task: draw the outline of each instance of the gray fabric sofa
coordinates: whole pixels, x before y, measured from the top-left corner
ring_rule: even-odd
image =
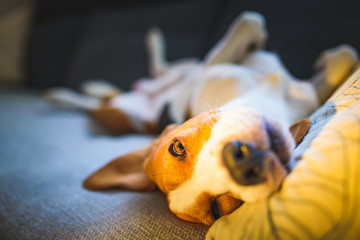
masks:
[[[82,182],[88,175],[113,158],[138,148],[151,141],[152,136],[130,135],[116,137],[92,133],[91,128],[92,124],[86,114],[68,109],[57,109],[45,102],[40,89],[61,85],[77,89],[85,80],[101,78],[111,82],[125,90],[129,89],[133,81],[147,75],[144,37],[149,27],[158,26],[162,29],[168,42],[168,59],[173,60],[185,57],[197,57],[201,59],[219,39],[233,19],[244,10],[258,11],[266,17],[270,38],[266,48],[278,52],[285,64],[297,77],[306,78],[312,74],[311,66],[321,51],[346,42],[360,50],[360,20],[358,13],[360,2],[352,0],[336,1],[323,0],[315,1],[280,1],[276,2],[260,1],[214,0],[171,1],[163,0],[107,0],[99,1],[77,0],[33,0],[27,11],[33,10],[33,25],[28,29],[29,38],[24,38],[28,34],[12,34],[23,38],[19,43],[9,37],[8,45],[4,44],[5,38],[0,38],[0,62],[0,239],[204,239],[208,227],[183,221],[174,216],[169,210],[165,196],[159,192],[140,193],[123,191],[118,189],[104,192],[90,192],[81,187]],[[0,36],[10,36],[8,26],[1,25],[7,13],[17,5],[29,0],[4,0],[0,5]],[[9,78],[2,69],[4,63],[10,63],[8,54],[10,44],[24,51],[19,54],[15,51],[13,67],[16,71]],[[2,88],[2,83],[13,78],[18,82],[23,79],[24,88]],[[16,25],[21,30],[28,18],[21,18],[22,22]]]
[[[0,90],[0,239],[203,239],[208,228],[200,224],[194,224],[180,220],[169,211],[165,197],[160,191],[139,193],[122,191],[90,192],[81,187],[82,182],[89,174],[108,161],[113,158],[142,146],[151,140],[150,136],[131,135],[116,137],[94,134],[89,131],[89,120],[86,114],[70,110],[56,109],[44,101],[39,91],[33,90]]]

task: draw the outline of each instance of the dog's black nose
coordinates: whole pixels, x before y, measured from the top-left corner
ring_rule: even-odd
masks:
[[[238,183],[242,185],[253,185],[265,182],[266,180],[266,172],[264,160],[266,155],[265,152],[259,150],[252,146],[253,145],[243,143],[239,141],[231,141],[225,145],[222,151],[222,155],[223,161],[230,173],[233,179]]]

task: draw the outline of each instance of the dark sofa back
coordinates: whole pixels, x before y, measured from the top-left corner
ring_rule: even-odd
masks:
[[[37,4],[37,12],[34,26],[29,44],[27,63],[28,83],[36,87],[65,86],[76,88],[83,82],[89,79],[104,79],[113,83],[126,90],[134,80],[148,75],[146,54],[144,44],[144,37],[149,27],[158,26],[163,30],[168,45],[168,59],[173,60],[185,57],[197,57],[202,58],[224,33],[231,21],[244,10],[258,11],[266,17],[269,34],[267,49],[278,52],[285,64],[294,75],[302,78],[309,77],[312,73],[312,65],[321,51],[343,43],[351,44],[360,50],[360,18],[357,13],[360,6],[359,1],[353,0],[334,1],[328,0],[282,1],[218,0],[171,1],[162,0],[150,1],[141,0],[125,1],[106,0],[102,1],[71,0],[53,1],[39,0]]]

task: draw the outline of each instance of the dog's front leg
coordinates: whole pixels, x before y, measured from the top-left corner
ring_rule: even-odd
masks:
[[[240,63],[247,57],[249,53],[261,48],[264,44],[267,37],[267,33],[265,27],[265,22],[264,18],[261,14],[254,12],[244,12],[233,22],[227,31],[225,35],[209,52],[206,56],[204,60],[205,64],[209,66],[222,63]]]
[[[165,40],[163,34],[160,29],[156,28],[151,28],[148,32],[146,36],[146,46],[148,54],[149,62],[149,69],[150,75],[152,78],[156,78],[163,74],[166,70],[168,66],[165,55],[166,55],[166,47]]]

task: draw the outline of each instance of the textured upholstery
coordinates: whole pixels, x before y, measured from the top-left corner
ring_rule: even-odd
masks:
[[[203,239],[207,229],[204,225],[194,224],[180,220],[169,211],[165,197],[161,192],[140,193],[120,191],[96,192],[91,192],[82,188],[81,184],[85,177],[111,159],[142,146],[150,141],[151,137],[131,135],[120,137],[112,137],[90,134],[87,115],[78,112],[55,109],[42,100],[38,91],[8,91],[0,90],[0,97],[0,239]]]
[[[147,29],[156,25],[163,29],[168,45],[169,60],[185,57],[203,57],[224,33],[231,21],[243,10],[257,10],[266,16],[270,37],[267,48],[278,52],[291,72],[300,77],[308,77],[311,73],[311,66],[319,53],[325,49],[343,43],[349,43],[359,48],[360,21],[358,15],[359,1],[347,0],[341,2],[325,0],[313,1],[280,2],[224,0],[167,1],[127,0],[123,1],[111,0],[98,1],[76,0],[65,0],[57,1],[37,0],[36,13],[28,47],[26,66],[28,84],[38,87],[45,87],[63,85],[75,88],[88,79],[103,78],[127,90],[134,80],[147,75],[144,37]],[[0,239],[204,239],[207,227],[182,221],[174,216],[169,210],[164,195],[159,192],[141,193],[118,191],[100,193],[86,191],[80,186],[83,179],[111,159],[140,147],[150,141],[150,137],[138,136],[110,137],[90,134],[88,126],[88,117],[84,114],[72,111],[58,111],[44,102],[38,92],[25,90],[20,91],[0,90]]]

